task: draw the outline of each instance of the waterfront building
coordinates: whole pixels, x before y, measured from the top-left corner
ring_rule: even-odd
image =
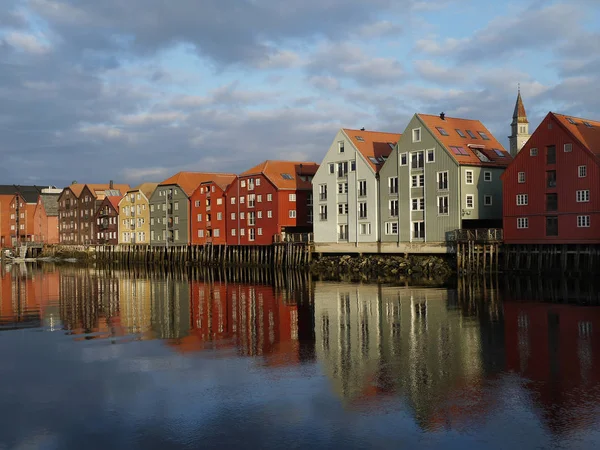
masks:
[[[75,182],[69,186],[64,188],[58,200],[59,234],[61,244],[91,244],[95,242],[95,235],[96,231],[95,222],[95,215],[100,204],[108,196],[121,196],[131,188],[126,184],[116,184],[111,181],[107,184],[82,184]]]
[[[103,244],[114,245],[118,244],[119,224],[119,203],[123,197],[120,196],[107,196],[100,204],[94,218],[95,222],[96,235],[94,237],[94,243],[99,244]]]
[[[33,241],[47,244],[59,244],[58,203],[62,189],[50,188],[43,188],[38,200],[34,213],[34,222]]]
[[[313,179],[313,193],[314,239],[315,243],[339,244],[344,245],[366,243],[376,243],[379,239],[379,212],[378,207],[379,183],[378,174],[399,138],[400,134],[348,129],[340,129],[336,135]]]
[[[5,247],[12,247],[13,241],[17,239],[17,232],[20,225],[26,226],[20,216],[22,212],[25,218],[26,210],[20,211],[16,216],[15,209],[16,204],[36,204],[43,189],[55,188],[52,186],[48,187],[32,185],[0,185],[0,248]],[[17,194],[21,196],[21,201],[15,203],[15,199]],[[33,214],[28,216],[29,220],[33,219]],[[23,236],[25,235],[25,228],[22,228]]]
[[[379,172],[381,218],[379,224],[382,243],[392,244],[402,251],[406,243],[434,244],[447,243],[450,233],[457,229],[498,228],[502,227],[502,185],[500,176],[512,159],[510,155],[484,125],[478,120],[446,117],[444,113],[437,115],[415,114]],[[387,245],[388,251],[393,251],[394,246]]]
[[[191,196],[191,243],[197,245],[203,245],[208,243],[216,245],[225,245],[227,240],[226,217],[226,191],[229,186],[236,178],[236,174],[214,174],[211,180],[201,183]]]
[[[556,113],[549,112],[503,175],[504,191],[503,209],[504,223],[504,239],[506,244],[563,244],[600,243],[600,133],[600,122]]]
[[[310,233],[313,229],[312,200],[312,187],[311,182],[319,166],[313,162],[303,162],[267,160],[239,175],[228,187],[226,193],[227,245],[270,245],[277,239],[285,239],[285,234],[302,233]]]
[[[159,183],[146,182],[141,184],[135,188],[128,191],[122,198],[119,203],[119,216],[118,220],[119,228],[119,235],[118,242],[121,244],[150,244],[150,213],[149,200]]]
[[[191,210],[190,199],[195,190],[204,182],[208,181],[220,174],[197,172],[180,172],[158,184],[151,196],[149,201],[150,209],[150,243],[155,246],[178,245],[187,245],[191,243],[191,229],[190,214]]]
[[[35,191],[27,194],[17,193],[13,196],[9,206],[10,210],[10,233],[12,246],[18,246],[19,244],[33,241],[34,229],[34,214],[39,199],[40,191]]]

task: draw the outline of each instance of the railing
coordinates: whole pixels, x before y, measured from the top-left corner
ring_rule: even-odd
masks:
[[[274,243],[285,243],[289,242],[294,243],[313,243],[313,233],[283,233],[274,235]]]
[[[481,242],[499,242],[503,240],[503,229],[489,228],[491,229],[459,229],[449,233],[448,240],[458,242],[474,241]]]

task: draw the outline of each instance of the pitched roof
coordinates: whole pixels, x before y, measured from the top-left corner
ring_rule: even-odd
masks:
[[[587,119],[579,118],[550,112],[551,115],[573,135],[576,139],[580,141],[582,145],[597,156],[600,156],[600,122]]]
[[[42,203],[47,216],[58,216],[58,201],[60,194],[46,194],[44,193],[40,195],[40,199]]]
[[[367,131],[350,129],[344,128],[343,131],[366,160],[374,171],[378,172],[400,138],[402,134],[373,131]]]
[[[219,173],[191,172],[186,172],[182,171],[159,183],[160,186],[177,185],[185,192],[188,197],[190,197],[198,186],[205,181],[209,181],[216,176],[223,175]]]
[[[218,174],[212,177],[212,179],[205,182],[203,183],[213,183],[220,187],[224,192],[230,184],[237,178],[237,174]]]
[[[443,119],[438,115],[416,114],[424,124],[446,149],[459,165],[495,167],[506,167],[512,161],[512,157],[489,131],[479,120],[445,117]]]
[[[24,199],[26,203],[37,203],[41,190],[48,186],[41,186],[29,185],[25,186],[19,185],[0,185],[0,195],[13,195],[19,193]]]
[[[158,185],[160,183],[152,182],[145,182],[147,183],[143,183],[136,187],[127,191],[128,193],[140,191],[141,192],[145,195],[148,200]]]
[[[107,200],[115,210],[117,212],[119,212],[119,203],[122,197],[123,196],[109,196],[104,200]]]
[[[513,115],[513,121],[515,121],[519,123],[528,123],[526,112],[524,106],[521,95],[519,90],[517,98]]]
[[[240,177],[245,177],[255,175],[262,174],[267,178],[280,190],[311,190],[312,186],[311,179],[306,177],[313,177],[320,165],[314,162],[306,162],[267,160],[241,174]]]
[[[111,186],[109,183],[101,184],[91,184],[75,183],[68,186],[77,198],[79,197],[86,186],[88,187],[94,197],[97,197],[99,192],[103,192],[107,190],[111,190]],[[123,194],[129,190],[130,186],[126,184],[113,184],[112,190],[117,190]]]

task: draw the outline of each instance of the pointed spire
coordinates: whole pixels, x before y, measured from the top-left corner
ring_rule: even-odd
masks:
[[[513,122],[524,123],[528,123],[525,109],[523,103],[520,91],[520,82],[518,85],[518,94],[513,115]]]

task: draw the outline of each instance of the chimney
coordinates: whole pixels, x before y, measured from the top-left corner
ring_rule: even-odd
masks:
[[[114,186],[113,180],[110,180],[109,185],[109,189],[110,189],[112,190]]]
[[[445,113],[443,112],[441,112],[439,116],[441,120],[445,120]]]

